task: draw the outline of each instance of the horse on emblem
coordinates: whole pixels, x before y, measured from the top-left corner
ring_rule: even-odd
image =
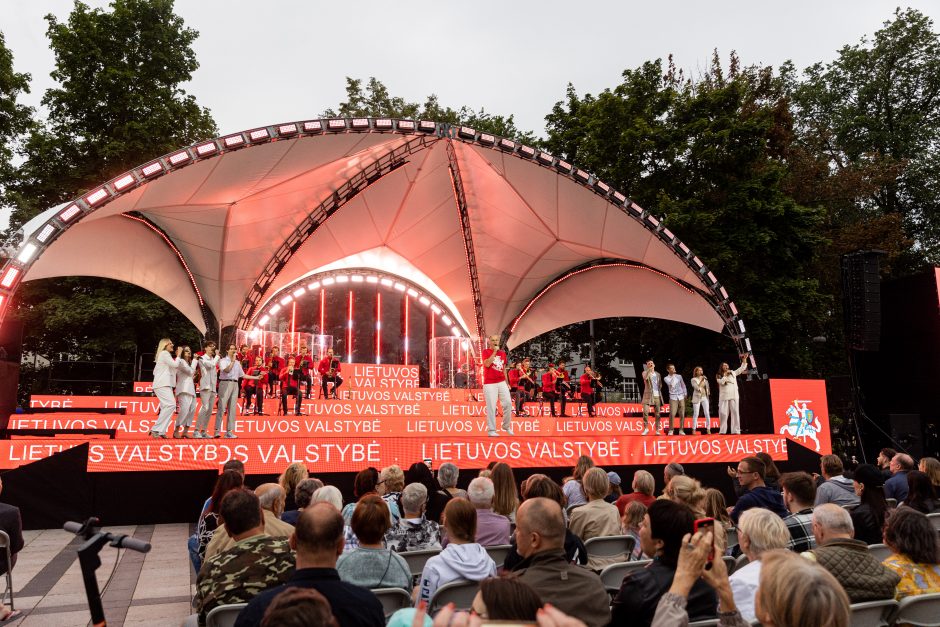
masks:
[[[805,443],[806,439],[808,438],[815,442],[815,450],[820,451],[820,443],[817,435],[822,428],[819,419],[815,416],[815,412],[806,405],[813,401],[801,400],[794,400],[790,407],[787,409],[786,414],[789,418],[789,423],[780,428],[780,434],[785,434],[794,439],[800,439]]]

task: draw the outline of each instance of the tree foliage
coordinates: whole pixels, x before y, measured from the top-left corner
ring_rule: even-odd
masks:
[[[6,190],[15,180],[17,173],[13,163],[14,152],[20,141],[33,127],[32,109],[18,102],[20,96],[29,92],[30,74],[15,72],[12,53],[6,45],[4,36],[0,31],[0,206],[6,204]]]

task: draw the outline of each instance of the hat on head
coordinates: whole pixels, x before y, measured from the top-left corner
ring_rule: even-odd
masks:
[[[862,464],[856,468],[854,472],[845,472],[844,476],[868,487],[882,487],[884,484],[884,477],[881,472],[875,466],[868,464]]]
[[[607,474],[609,482],[613,485],[621,485],[621,478],[616,472],[610,471]]]

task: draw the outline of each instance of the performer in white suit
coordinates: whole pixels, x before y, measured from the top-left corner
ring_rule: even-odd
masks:
[[[197,359],[201,377],[199,381],[201,406],[194,433],[194,438],[208,438],[206,431],[212,415],[217,391],[218,374],[217,367],[219,360],[215,343],[211,341],[205,344],[205,353]]]
[[[165,438],[169,423],[176,409],[176,399],[174,393],[176,382],[176,376],[182,347],[176,349],[175,358],[171,355],[174,349],[173,342],[168,338],[162,338],[158,344],[155,359],[153,386],[153,392],[160,402],[158,418],[150,432],[151,437]]]
[[[192,352],[189,346],[184,346],[179,360],[176,381],[176,393],[179,406],[179,411],[174,431],[173,438],[189,438],[189,429],[192,425],[194,415],[196,407],[196,400],[194,378],[195,368],[199,366],[193,362]]]
[[[731,433],[740,434],[739,392],[736,378],[747,369],[747,362],[748,354],[744,353],[739,369],[732,371],[727,363],[722,363],[717,376],[717,381],[719,388],[719,410],[720,428],[719,433],[724,434],[728,433],[728,420],[730,414],[731,422]]]
[[[692,396],[692,422],[693,434],[697,428],[697,421],[700,409],[704,417],[704,423],[706,430],[710,428],[710,410],[709,403],[710,385],[700,366],[693,369],[693,377],[691,378]]]

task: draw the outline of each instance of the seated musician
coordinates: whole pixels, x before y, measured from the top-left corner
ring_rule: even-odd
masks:
[[[340,375],[341,369],[341,364],[339,358],[335,356],[332,348],[327,350],[327,355],[319,362],[318,371],[321,376],[321,384],[324,399],[330,397],[328,383],[333,383],[332,394],[332,398],[338,398],[337,391],[344,381]]]
[[[556,379],[556,391],[559,395],[561,407],[560,408],[560,417],[568,417],[566,413],[566,405],[569,395],[574,394],[570,382],[570,375],[567,370],[565,361],[560,360],[555,371],[558,376]]]
[[[303,415],[301,412],[301,405],[300,382],[302,378],[302,370],[296,366],[294,357],[290,357],[285,368],[281,372],[279,376],[281,391],[281,412],[284,416],[288,414],[287,403],[287,398],[290,394],[295,396],[295,415]]]
[[[520,377],[519,366],[520,361],[516,360],[516,361],[511,362],[511,366],[507,373],[508,383],[510,390],[510,394],[513,400],[515,415],[519,416],[521,403],[519,396],[519,381]]]
[[[312,357],[309,355],[307,345],[300,346],[300,352],[296,359],[296,363],[302,373],[301,383],[304,383],[305,390],[304,397],[308,399],[311,397],[312,377],[311,369],[312,367]]]
[[[585,365],[585,373],[579,378],[581,396],[582,400],[587,404],[588,414],[591,418],[595,416],[594,406],[595,404],[595,388],[599,380],[599,376],[595,374],[593,370],[589,365]]]
[[[519,385],[521,389],[519,408],[519,415],[528,416],[528,414],[524,407],[524,403],[533,400],[537,387],[535,379],[535,374],[531,367],[531,362],[529,358],[524,358],[520,366],[520,376]]]
[[[279,376],[285,365],[285,360],[279,354],[279,348],[275,346],[272,349],[266,364],[268,372],[268,396],[275,396],[278,388],[280,387],[279,382]]]
[[[541,378],[541,386],[543,399],[549,402],[551,416],[556,417],[555,405],[556,393],[556,380],[558,376],[556,372],[554,363],[549,363],[546,371]]]
[[[258,355],[254,361],[254,365],[245,372],[249,375],[262,377],[258,380],[246,378],[242,379],[242,392],[245,399],[245,403],[243,413],[250,413],[253,397],[255,400],[255,409],[254,413],[257,415],[263,415],[264,381],[267,377],[267,371],[264,367],[262,357]]]

